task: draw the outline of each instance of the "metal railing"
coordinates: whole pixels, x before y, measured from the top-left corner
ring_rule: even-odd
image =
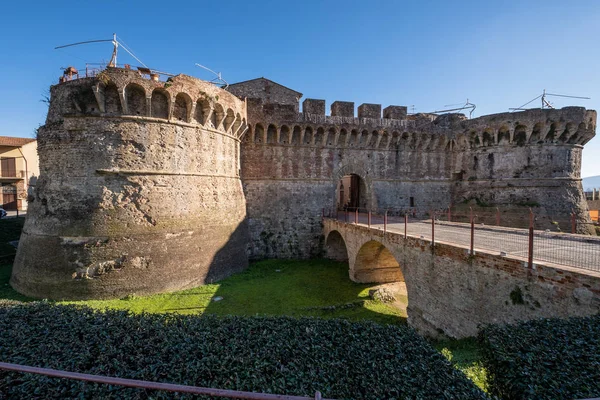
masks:
[[[61,77],[61,82],[71,81],[78,79],[95,77],[97,76],[108,67],[106,63],[86,63],[85,68],[73,69],[74,72],[68,72]],[[151,75],[155,75],[157,79],[161,80],[170,77],[176,76],[177,75],[144,67],[143,70],[151,71]],[[111,67],[126,69],[138,72],[142,75],[146,73],[138,70],[140,67],[128,64],[116,64]],[[146,75],[150,80],[153,76]]]
[[[113,385],[133,388],[159,390],[171,392],[186,393],[236,399],[273,400],[333,400],[321,398],[321,393],[317,391],[314,397],[310,397],[283,395],[240,391],[200,387],[168,383],[156,382],[121,378],[87,374],[44,368],[27,366],[16,364],[0,362],[0,369],[10,371],[42,375],[58,378],[69,379]]]
[[[407,209],[370,210],[362,208],[351,208],[343,210],[323,210],[323,217],[328,217],[347,223],[364,225],[370,228],[379,229],[385,233],[391,232],[427,240],[434,244],[439,241],[469,249],[470,254],[475,254],[479,250],[506,256],[518,257],[525,260],[530,269],[536,261],[595,271],[600,271],[600,237],[570,233],[553,232],[548,229],[539,229],[539,219],[531,209],[525,214],[521,211],[516,211],[508,220],[506,210],[496,209],[488,211],[475,211],[472,207],[462,213],[451,209],[425,210],[413,208]],[[576,219],[575,213],[560,219],[570,222],[571,232],[576,232],[582,223]],[[507,227],[502,224],[507,221],[517,221],[521,227]]]

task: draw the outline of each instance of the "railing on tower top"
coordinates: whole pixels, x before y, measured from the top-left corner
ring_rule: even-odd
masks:
[[[600,236],[561,233],[558,222],[549,224],[547,215],[536,215],[532,209],[520,210],[508,210],[497,208],[489,208],[485,210],[475,207],[469,207],[461,210],[449,208],[433,210],[426,210],[414,208],[377,210],[362,208],[349,208],[342,210],[324,210],[322,215],[348,223],[364,225],[370,228],[417,238],[429,241],[434,245],[439,242],[456,245],[469,249],[470,254],[475,254],[478,250],[521,258],[529,268],[533,268],[535,262],[544,262],[596,271],[600,271]],[[563,227],[566,221],[570,226],[568,232],[576,232],[582,225],[573,214],[556,218]],[[585,228],[596,228],[590,225]]]

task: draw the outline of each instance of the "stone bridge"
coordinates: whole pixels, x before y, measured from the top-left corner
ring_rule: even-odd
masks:
[[[353,281],[367,283],[405,281],[408,295],[408,323],[422,333],[434,337],[444,335],[455,338],[461,338],[476,335],[480,324],[498,323],[502,324],[543,317],[563,317],[590,315],[600,311],[600,272],[560,266],[537,261],[530,269],[525,258],[479,250],[470,255],[469,248],[456,243],[436,241],[433,246],[431,241],[420,236],[404,236],[404,232],[384,231],[377,227],[348,223],[334,219],[324,218],[325,251],[328,258],[340,261],[348,261],[350,277]]]

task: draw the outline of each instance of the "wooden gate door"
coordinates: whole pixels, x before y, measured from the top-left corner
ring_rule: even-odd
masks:
[[[350,207],[354,208],[358,208],[360,203],[360,177],[357,175],[353,174],[351,175],[350,194]]]
[[[12,193],[3,193],[3,205],[2,207],[6,210],[17,210],[17,198],[16,194]]]

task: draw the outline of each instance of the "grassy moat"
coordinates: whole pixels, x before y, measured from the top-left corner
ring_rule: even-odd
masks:
[[[392,284],[387,287],[394,292],[396,299],[395,303],[384,303],[370,299],[368,293],[370,289],[380,285],[356,284],[348,278],[348,264],[321,259],[313,260],[267,260],[251,264],[247,270],[216,283],[178,292],[149,296],[129,296],[124,299],[50,303],[82,305],[97,309],[127,310],[133,313],[167,313],[228,316],[272,316],[311,317],[327,319],[339,318],[354,321],[371,321],[383,325],[406,325],[406,308],[408,301],[403,284]],[[482,389],[485,385],[485,371],[482,367],[476,341],[468,340],[432,343],[435,348],[454,363],[456,367]],[[9,283],[12,266],[0,259],[0,303],[4,300],[27,302],[34,301],[13,290]],[[3,233],[2,239],[7,241],[18,239],[23,219],[0,220],[0,227]],[[4,249],[7,254],[15,251],[8,246]]]
[[[396,291],[396,303],[388,304],[369,299],[368,290],[378,285],[358,284],[349,280],[347,264],[320,259],[316,260],[268,260],[254,263],[245,271],[216,283],[178,292],[149,296],[130,296],[122,299],[69,302],[56,302],[62,304],[86,305],[93,308],[126,310],[136,313],[163,313],[253,316],[290,316],[295,317],[340,318],[356,321],[369,320],[379,324],[406,325],[407,297]],[[485,385],[485,371],[481,365],[476,340],[467,340],[432,343],[440,352],[482,389]],[[32,301],[13,290],[9,284],[11,265],[0,266],[0,299],[23,301]]]

